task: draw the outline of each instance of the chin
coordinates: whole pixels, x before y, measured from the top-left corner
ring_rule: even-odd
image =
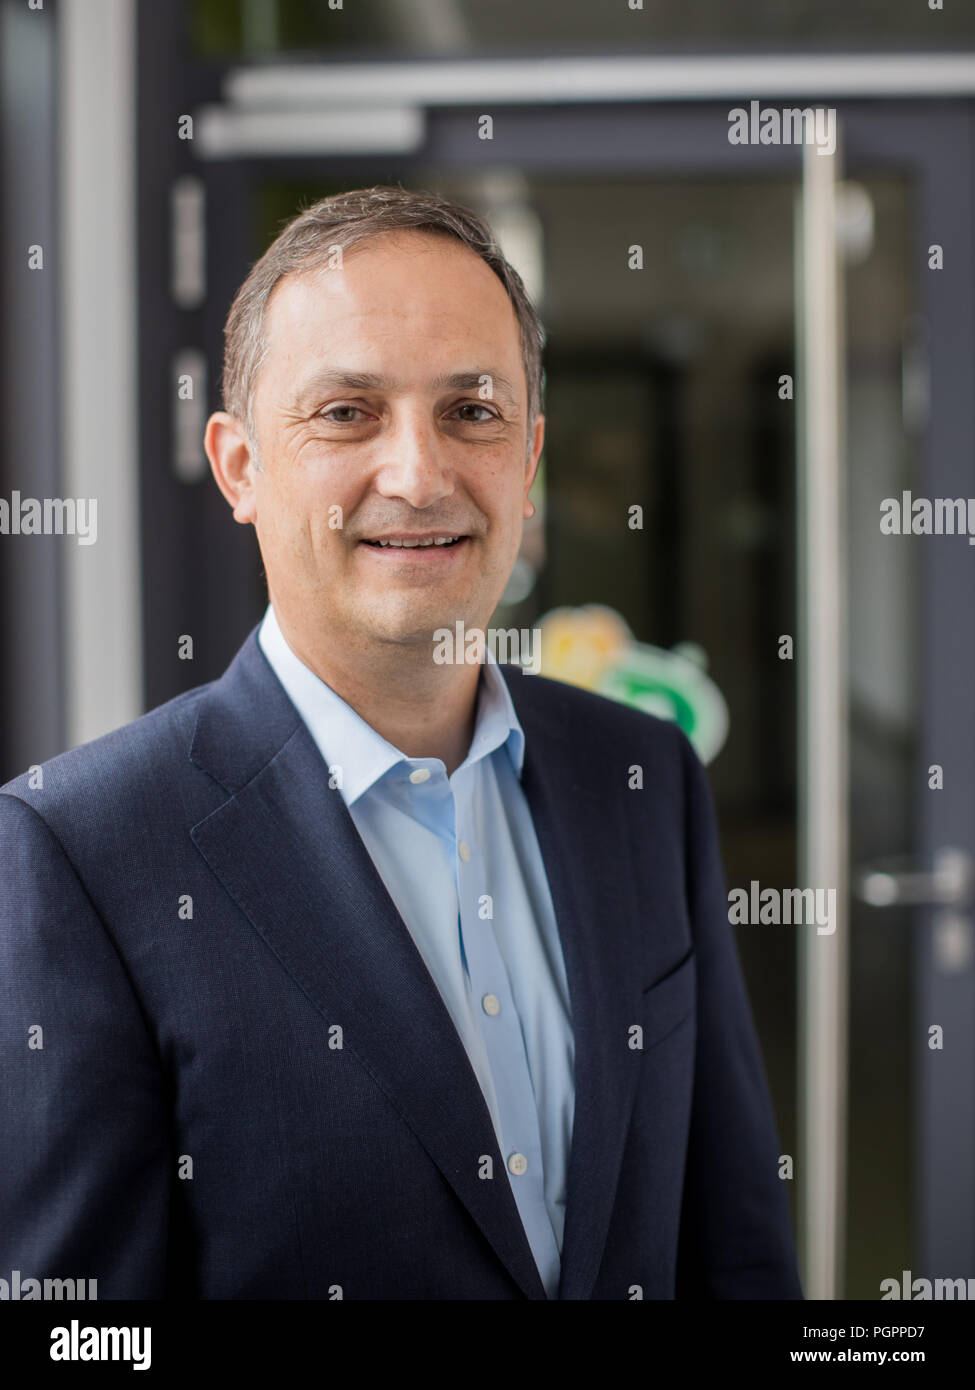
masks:
[[[414,615],[412,618],[404,618],[403,622],[374,623],[368,633],[369,637],[375,641],[408,646],[428,646],[432,648],[434,640],[433,633],[438,627],[447,625],[436,621],[418,623]]]

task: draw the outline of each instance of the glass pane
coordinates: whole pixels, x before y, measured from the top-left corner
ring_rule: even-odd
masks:
[[[872,235],[847,268],[848,399],[847,452],[848,461],[851,864],[855,866],[894,856],[914,857],[918,717],[915,548],[882,535],[879,528],[880,503],[914,486],[918,416],[905,415],[904,400],[910,403],[913,387],[904,378],[903,344],[913,338],[916,308],[915,192],[900,178],[858,175],[853,204],[853,231]],[[879,1299],[881,1280],[916,1266],[911,1231],[913,1200],[910,1141],[916,1116],[910,1061],[912,915],[906,908],[878,910],[854,901],[851,905],[849,1045],[850,1090],[846,1297]]]

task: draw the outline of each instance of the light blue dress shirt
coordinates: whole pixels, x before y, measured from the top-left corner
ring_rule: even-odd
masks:
[[[550,1298],[557,1298],[565,1211],[567,1174],[574,1110],[574,1046],[565,967],[549,887],[529,808],[520,784],[525,738],[504,679],[489,649],[482,667],[473,740],[464,761],[449,778],[440,758],[409,758],[382,737],[296,656],[287,645],[270,604],[259,630],[259,644],[334,775],[352,819],[451,1016],[488,1105],[507,1175],[542,1281]]]

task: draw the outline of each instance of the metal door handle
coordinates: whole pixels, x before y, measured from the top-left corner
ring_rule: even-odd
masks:
[[[945,847],[935,852],[931,872],[905,867],[912,861],[892,860],[863,866],[854,876],[854,892],[859,900],[875,907],[912,905],[966,908],[972,904],[973,870],[972,858],[966,851],[952,847]]]

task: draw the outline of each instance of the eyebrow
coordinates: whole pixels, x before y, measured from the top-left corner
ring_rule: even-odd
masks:
[[[316,373],[298,388],[293,399],[295,406],[300,407],[322,392],[337,388],[343,390],[395,390],[397,385],[392,379],[378,374],[336,369],[330,369]],[[484,377],[490,378],[494,394],[506,397],[511,405],[517,404],[518,396],[516,389],[509,379],[501,373],[485,368],[478,370],[442,374],[430,382],[431,390],[479,390]]]

